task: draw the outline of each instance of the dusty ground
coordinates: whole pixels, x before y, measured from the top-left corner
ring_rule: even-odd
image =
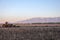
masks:
[[[60,40],[60,27],[20,27],[16,28],[18,27],[14,28],[15,27],[11,28],[0,28],[0,40]]]

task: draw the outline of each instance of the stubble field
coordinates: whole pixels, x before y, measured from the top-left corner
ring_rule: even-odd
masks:
[[[60,27],[14,27],[16,28],[12,27],[11,28],[7,27],[9,28],[0,28],[0,40],[60,40]]]

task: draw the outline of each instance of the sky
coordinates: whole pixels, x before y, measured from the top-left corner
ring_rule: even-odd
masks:
[[[60,17],[60,0],[0,0],[0,22],[3,22],[8,21],[13,22],[21,20],[24,20],[29,18],[38,17]]]

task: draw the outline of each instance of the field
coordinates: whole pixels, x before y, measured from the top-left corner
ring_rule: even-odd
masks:
[[[12,28],[6,27],[8,28],[0,28],[0,40],[60,40],[60,27],[10,27]]]
[[[32,26],[36,27],[41,26],[39,27],[44,26],[50,27],[55,26],[53,27],[57,26],[55,27],[60,26],[60,23],[19,23],[21,24],[17,23],[13,25],[24,26],[30,27],[28,26],[32,27]]]

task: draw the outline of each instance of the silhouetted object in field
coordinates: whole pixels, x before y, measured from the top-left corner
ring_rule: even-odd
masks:
[[[19,27],[21,26],[17,26],[15,25],[7,23],[9,22],[4,22],[6,23],[1,26],[4,27]]]

